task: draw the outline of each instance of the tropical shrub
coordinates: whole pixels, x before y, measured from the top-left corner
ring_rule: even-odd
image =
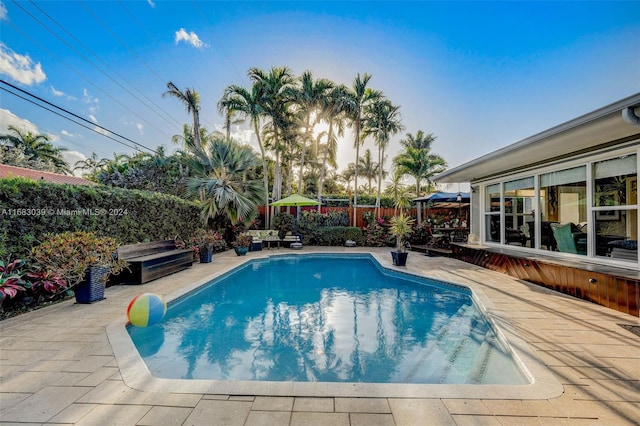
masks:
[[[294,219],[293,215],[283,212],[279,212],[275,214],[273,223],[274,229],[279,231],[280,238],[283,238],[286,233],[293,231],[294,227]]]
[[[368,246],[378,247],[389,246],[393,246],[395,241],[394,237],[390,234],[386,226],[384,226],[384,222],[375,221],[367,226],[363,228],[363,232],[365,239],[365,245]]]
[[[115,239],[110,237],[102,237],[90,232],[78,231],[59,234],[51,234],[46,237],[45,241],[33,248],[31,257],[40,269],[48,270],[63,277],[71,287],[83,282],[90,267],[97,266],[108,268],[111,274],[118,274],[127,264],[124,260],[117,259],[117,249],[118,245]]]

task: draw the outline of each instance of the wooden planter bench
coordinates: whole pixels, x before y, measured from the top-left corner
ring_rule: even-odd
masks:
[[[193,260],[193,251],[190,249],[177,249],[175,240],[166,240],[147,243],[142,243],[120,246],[117,251],[119,259],[124,259],[129,263],[128,268],[123,271],[120,275],[120,282],[127,284],[142,284],[153,280],[182,270],[192,266]]]

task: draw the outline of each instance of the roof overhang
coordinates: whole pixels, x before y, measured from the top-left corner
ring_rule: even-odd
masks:
[[[640,116],[640,93],[639,93],[532,136],[466,163],[448,170],[434,177],[433,179],[441,183],[477,182],[522,169],[559,160],[580,154],[620,144],[640,138],[640,126],[629,123],[623,119],[622,111],[629,107],[634,109],[636,116]]]

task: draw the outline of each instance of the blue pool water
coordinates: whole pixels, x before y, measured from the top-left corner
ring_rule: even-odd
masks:
[[[167,314],[161,323],[145,328],[128,327],[128,332],[152,374],[162,378],[272,381],[332,382],[486,384],[528,384],[527,379],[491,326],[474,304],[469,289],[384,270],[369,256],[306,255],[302,256],[280,256],[251,261],[170,304]]]

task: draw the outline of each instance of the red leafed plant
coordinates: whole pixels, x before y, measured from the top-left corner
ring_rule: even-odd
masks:
[[[4,261],[0,260],[0,304],[6,299],[10,299],[16,296],[20,292],[25,291],[29,284],[23,280],[23,273],[21,273],[20,268],[24,265],[24,261],[20,259],[17,259],[13,261]]]
[[[61,274],[44,269],[41,269],[36,271],[27,273],[26,276],[32,284],[32,291],[36,294],[44,293],[44,296],[49,298],[54,296],[61,291],[68,289],[68,282]]]

